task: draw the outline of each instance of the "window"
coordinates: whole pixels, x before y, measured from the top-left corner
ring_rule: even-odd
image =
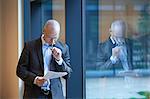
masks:
[[[150,23],[150,2],[148,1],[136,0],[85,0],[85,35],[84,44],[86,48],[84,51],[85,51],[85,60],[84,58],[85,63],[84,65],[86,68],[86,99],[90,99],[111,98],[147,98],[142,93],[150,92],[150,87],[148,83],[150,81],[149,74],[150,76],[149,70],[150,72],[150,45],[148,42],[150,39],[150,31],[149,27]],[[106,48],[105,44],[109,38],[110,36],[110,31],[109,31],[111,24],[114,20],[118,20],[119,19],[124,20],[128,28],[126,33],[125,36],[130,39],[132,43],[129,44],[131,49],[130,51],[131,56],[131,60],[128,59],[128,64],[132,62],[132,66],[133,70],[132,69],[130,73],[123,72],[124,70],[121,64],[115,67],[114,65],[110,68],[100,68],[104,66],[104,64],[98,64],[98,61],[105,62],[106,58],[102,60],[99,60],[98,55],[99,54],[103,55],[107,58],[109,56],[108,52],[111,55],[112,48]],[[100,50],[100,54],[99,51],[99,47],[104,47],[100,49],[105,50],[104,52]],[[127,59],[129,55],[127,51],[128,54]]]

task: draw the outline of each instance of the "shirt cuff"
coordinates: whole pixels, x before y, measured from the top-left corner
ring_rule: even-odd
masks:
[[[116,57],[111,56],[110,59],[113,65],[114,64],[118,61],[118,58],[115,56]]]
[[[59,60],[54,60],[59,64],[57,65],[62,65],[63,59],[62,58]]]
[[[36,84],[36,81],[38,77],[37,75],[34,80],[34,84]]]

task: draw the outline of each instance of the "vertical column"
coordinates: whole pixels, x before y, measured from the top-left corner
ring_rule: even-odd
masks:
[[[71,59],[71,63],[73,71],[73,72],[70,79],[68,80],[67,85],[67,99],[82,99],[83,97],[83,56],[82,33],[83,33],[82,30],[82,0],[66,0],[66,42],[69,46],[70,48]]]
[[[99,34],[99,4],[98,0],[84,0],[86,1],[85,4],[85,10],[86,8],[85,12],[86,10],[85,15],[86,19],[85,20],[85,41],[83,42],[87,42],[85,44],[85,50],[84,50],[86,53],[85,62],[86,60],[85,66],[86,64],[86,69],[90,70],[95,69],[96,69],[96,67],[95,62],[96,64],[97,47],[99,39],[98,40]]]

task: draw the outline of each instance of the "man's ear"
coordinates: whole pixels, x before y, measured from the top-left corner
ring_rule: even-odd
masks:
[[[44,35],[45,31],[45,29],[44,27],[42,32],[43,32]]]
[[[113,35],[111,28],[109,30],[110,35]]]

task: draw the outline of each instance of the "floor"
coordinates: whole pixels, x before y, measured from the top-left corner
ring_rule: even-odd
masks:
[[[86,81],[86,99],[113,99],[111,98],[116,99],[125,99],[134,98],[132,97],[137,98],[145,98],[144,96],[137,94],[137,92],[142,91],[150,91],[150,77],[131,77],[127,76],[125,77],[116,77],[112,78],[114,77],[108,78],[109,77],[105,78],[87,78]]]

